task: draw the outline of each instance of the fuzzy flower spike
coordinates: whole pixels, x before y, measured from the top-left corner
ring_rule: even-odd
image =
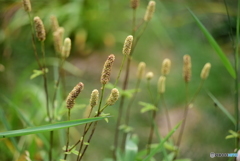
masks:
[[[37,37],[39,41],[44,41],[46,39],[46,35],[44,26],[42,20],[38,17],[34,17],[34,22],[36,34],[36,38]]]
[[[103,85],[107,84],[109,82],[110,78],[111,71],[113,63],[115,59],[115,57],[112,53],[107,59],[104,65],[101,76],[101,80],[100,80]]]
[[[69,94],[66,100],[66,105],[68,109],[72,109],[75,103],[75,99],[77,98],[79,94],[84,88],[84,84],[81,82],[77,84]]]

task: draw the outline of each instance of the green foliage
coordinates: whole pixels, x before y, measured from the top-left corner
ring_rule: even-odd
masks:
[[[195,15],[190,9],[188,9],[198,26],[204,34],[207,39],[212,47],[213,47],[220,58],[223,64],[226,68],[229,73],[234,79],[236,78],[236,74],[233,67],[228,59],[220,47],[212,36],[207,30],[204,26]]]
[[[230,121],[235,125],[236,125],[236,122],[234,118],[227,110],[213,95],[209,92],[208,93],[209,97],[213,100],[217,107],[219,107],[219,108],[227,117],[227,119],[228,117]]]
[[[53,131],[55,130],[62,129],[75,126],[92,122],[102,120],[100,119],[105,119],[102,117],[98,117],[94,118],[83,119],[67,121],[51,124],[36,127],[32,127],[25,129],[15,130],[3,132],[0,133],[0,137],[3,138],[13,137],[25,135],[32,134],[34,134],[49,131]]]
[[[141,113],[144,113],[150,111],[157,110],[156,106],[150,103],[143,102],[139,102],[139,105],[143,106],[142,110],[141,108]]]

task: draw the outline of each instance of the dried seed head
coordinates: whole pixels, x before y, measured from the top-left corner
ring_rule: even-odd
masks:
[[[90,106],[92,107],[96,106],[99,96],[99,91],[96,89],[92,91],[90,101]]]
[[[69,94],[66,100],[66,105],[68,109],[74,108],[73,107],[75,103],[75,100],[78,96],[80,92],[84,89],[84,84],[81,82],[77,84]]]
[[[30,0],[22,0],[23,7],[26,12],[31,12],[31,4]]]
[[[200,74],[201,78],[202,79],[204,80],[207,79],[208,76],[210,71],[211,65],[210,63],[206,63],[203,68],[201,72],[201,76]]]
[[[183,60],[184,65],[183,66],[183,76],[186,83],[188,83],[190,81],[191,77],[191,57],[188,55],[184,55]]]
[[[145,71],[146,64],[144,62],[140,62],[138,66],[137,74],[137,78],[140,79],[141,79]]]
[[[69,38],[65,38],[64,43],[62,47],[62,51],[61,55],[62,53],[62,58],[66,58],[69,57],[71,49],[71,39]]]
[[[158,90],[160,94],[164,93],[165,91],[165,83],[166,77],[164,76],[160,76],[160,77],[158,81]]]
[[[45,29],[42,21],[39,17],[34,17],[34,21],[35,27],[36,35],[39,41],[44,41],[46,37]]]
[[[164,59],[162,64],[162,68],[161,71],[162,75],[167,76],[165,75],[169,74],[171,66],[171,62],[170,59]]]
[[[139,5],[139,0],[131,0],[131,7],[132,9],[136,9]]]
[[[107,103],[106,104],[110,106],[114,104],[116,104],[114,103],[118,100],[119,96],[119,92],[117,88],[113,88],[109,97],[107,100]]]
[[[115,60],[115,57],[112,53],[107,59],[104,65],[101,76],[101,80],[100,80],[102,84],[107,84],[109,82],[110,78],[111,71],[114,60]]]
[[[146,12],[145,11],[144,21],[150,21],[152,17],[155,10],[155,5],[156,5],[155,1],[149,1]]]
[[[148,72],[146,75],[146,79],[149,80],[151,80],[152,79],[154,75],[153,72]]]
[[[133,40],[133,36],[132,35],[128,35],[130,36],[126,36],[128,37],[126,38],[124,44],[123,49],[122,53],[123,51],[123,55],[129,55],[131,51],[132,44]]]
[[[56,16],[53,15],[49,18],[51,19],[51,23],[52,31],[54,32],[58,30],[59,26],[59,24]]]

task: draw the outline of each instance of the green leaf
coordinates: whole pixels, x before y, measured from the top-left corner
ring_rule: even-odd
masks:
[[[20,110],[18,109],[21,109],[17,106],[9,99],[3,95],[1,95],[1,98],[8,104],[10,108],[13,108],[16,112],[16,113],[18,116],[22,121],[24,123],[28,126],[31,127],[29,126],[34,126],[30,121],[30,120],[26,118]],[[50,149],[50,145],[48,140],[45,137],[45,136],[40,133],[41,134],[37,134],[38,136],[43,142],[47,149]]]
[[[98,117],[94,118],[82,119],[67,121],[51,124],[35,127],[27,128],[25,129],[15,130],[3,132],[0,133],[0,138],[4,138],[20,136],[24,135],[40,133],[43,132],[56,130],[66,128],[83,124],[88,123],[95,121],[97,121],[103,119],[103,117]]]
[[[41,70],[33,70],[33,73],[30,77],[30,79],[33,79],[41,75],[43,75],[43,71]],[[48,69],[46,67],[45,72],[48,73]]]
[[[207,92],[207,93],[209,96],[214,102],[217,106],[218,108],[219,106],[220,110],[222,110],[223,113],[231,120],[234,125],[236,125],[236,122],[234,118],[226,109],[212,94],[208,91]]]
[[[236,132],[232,130],[229,130],[229,133],[232,135],[227,135],[225,139],[237,138],[240,137],[240,135]]]
[[[124,161],[134,161],[136,157],[138,151],[138,147],[132,139],[128,136],[126,142],[125,148],[125,152]]]
[[[148,161],[159,151],[163,148],[164,144],[173,134],[178,128],[181,124],[183,122],[178,123],[170,132],[169,132],[165,138],[161,140],[161,141],[155,149],[151,150],[150,154],[144,159],[142,160],[144,161]]]
[[[141,108],[141,113],[143,113],[153,110],[157,110],[157,108],[152,104],[144,102],[139,102],[139,105],[143,106],[142,110]]]
[[[236,75],[234,70],[230,62],[220,47],[209,32],[207,30],[204,26],[191,10],[188,7],[188,9],[198,26],[201,30],[205,36],[216,52],[220,58],[222,62],[226,68],[227,70],[234,79],[236,78]]]

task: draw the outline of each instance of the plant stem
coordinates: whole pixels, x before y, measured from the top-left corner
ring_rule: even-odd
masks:
[[[140,86],[141,80],[142,79],[138,79],[135,87],[135,91],[129,103],[128,104],[127,109],[125,115],[126,116],[125,119],[125,125],[128,126],[129,126],[129,124],[131,109],[132,105],[137,95],[139,86]],[[126,141],[127,135],[126,131],[123,135],[122,144],[122,149],[124,149]]]
[[[56,81],[53,95],[52,104],[52,111],[53,109],[52,116],[52,120],[54,120],[55,114],[54,110],[55,112],[55,103],[57,95],[57,93],[59,85],[61,78],[61,73],[62,67],[64,63],[64,60],[61,60],[61,62],[59,62],[58,75],[57,81]]]
[[[186,100],[184,112],[183,117],[183,121],[181,126],[179,135],[177,141],[176,145],[179,147],[177,148],[179,148],[181,141],[185,126],[186,122],[186,120],[188,112],[189,107],[188,100],[188,83],[185,83],[186,87]]]
[[[150,154],[151,150],[151,149],[150,145],[151,147],[154,131],[154,129],[156,126],[155,120],[157,115],[157,109],[154,110],[153,109],[152,114],[151,125],[150,132],[148,137],[147,150],[147,154]],[[155,107],[157,108],[159,103],[159,99],[158,98],[155,104]]]
[[[86,134],[89,130],[93,123],[92,121],[91,123],[87,124],[85,124],[83,135],[83,137],[74,144],[69,150],[70,151],[76,147],[81,141],[82,139]],[[100,110],[100,115],[103,111],[108,105],[106,105]],[[96,117],[101,116],[97,114],[93,117]],[[87,126],[88,124],[88,128]]]
[[[83,151],[83,153],[81,153],[82,148],[84,143],[85,136],[90,128],[92,124],[91,122],[88,127],[87,129],[87,125],[89,124],[86,124],[84,128],[84,132],[81,140],[78,141],[77,144],[81,141],[81,142],[78,155],[77,160],[78,161],[80,161],[82,158],[84,154],[87,149],[88,145],[86,145]],[[100,101],[98,108],[98,111],[95,117],[96,117],[100,116],[101,112],[105,109],[104,107],[101,111],[101,106],[103,98],[105,88],[105,84],[102,84],[101,90]],[[89,143],[91,139],[93,134],[94,134],[97,124],[97,121],[94,125],[92,132],[90,135],[89,139],[88,140]],[[106,107],[108,106],[103,106]]]
[[[98,123],[98,122],[97,120],[94,124],[94,126],[92,130],[92,132],[89,137],[88,142],[87,140],[88,144],[89,144],[94,133],[96,129],[96,127]],[[81,156],[80,157],[78,161],[81,161],[83,156],[84,156],[85,153],[89,145],[85,145],[85,147],[83,151]]]
[[[67,131],[67,137],[66,150],[64,151],[69,152],[68,148],[69,144],[69,136],[70,138],[69,133],[70,129],[68,126]],[[70,113],[71,109],[68,109],[68,122],[70,119]],[[67,159],[67,155],[65,152],[64,159],[65,161]]]
[[[31,27],[31,31],[32,43],[33,48],[35,57],[37,62],[40,69],[42,69],[42,66],[40,62],[36,48],[36,43],[34,35],[34,29],[32,19],[30,14],[28,11],[28,15]]]
[[[152,92],[150,86],[150,80],[147,80],[147,88],[149,93],[150,99],[154,104],[154,100]]]
[[[165,113],[167,122],[168,132],[170,132],[172,128],[171,125],[171,123],[169,115],[168,109],[166,105],[165,99],[164,98],[164,94],[159,95],[161,96],[161,100],[164,108],[165,108]]]
[[[123,94],[120,99],[120,104],[119,106],[117,122],[115,130],[114,142],[113,153],[113,159],[116,161],[116,152],[118,145],[119,131],[119,127],[121,122],[123,110],[123,106],[125,101],[125,97]],[[122,89],[125,90],[127,89],[128,80],[130,68],[131,59],[129,56],[128,58],[126,70],[126,72],[123,85]]]
[[[120,77],[123,66],[126,59],[127,55],[124,55],[124,57],[122,61],[118,75],[114,85],[114,87],[116,87],[118,83],[118,81]]]
[[[240,3],[238,0],[238,9],[237,20],[237,24],[236,29],[237,27],[236,36],[235,53],[235,71],[236,75],[235,84],[235,112],[236,122],[235,131],[238,132],[239,130],[239,109],[238,105],[239,101],[239,90],[238,92],[239,87],[238,82],[239,84],[239,77],[238,79],[239,74],[238,69],[239,71],[238,66],[238,56],[239,52],[238,54],[239,46],[239,29],[240,23],[239,25],[240,21],[239,23],[240,15]],[[236,138],[235,148],[238,150],[239,148],[239,137]]]
[[[42,72],[43,72],[44,88],[46,99],[46,103],[47,115],[49,119],[50,124],[52,121],[51,114],[50,116],[49,100],[48,88],[47,79],[46,70],[47,70],[46,68],[45,53],[44,41],[41,41],[41,50],[43,58]],[[49,157],[49,161],[53,160],[52,159],[52,155],[53,141],[53,131],[50,131],[50,142]]]

